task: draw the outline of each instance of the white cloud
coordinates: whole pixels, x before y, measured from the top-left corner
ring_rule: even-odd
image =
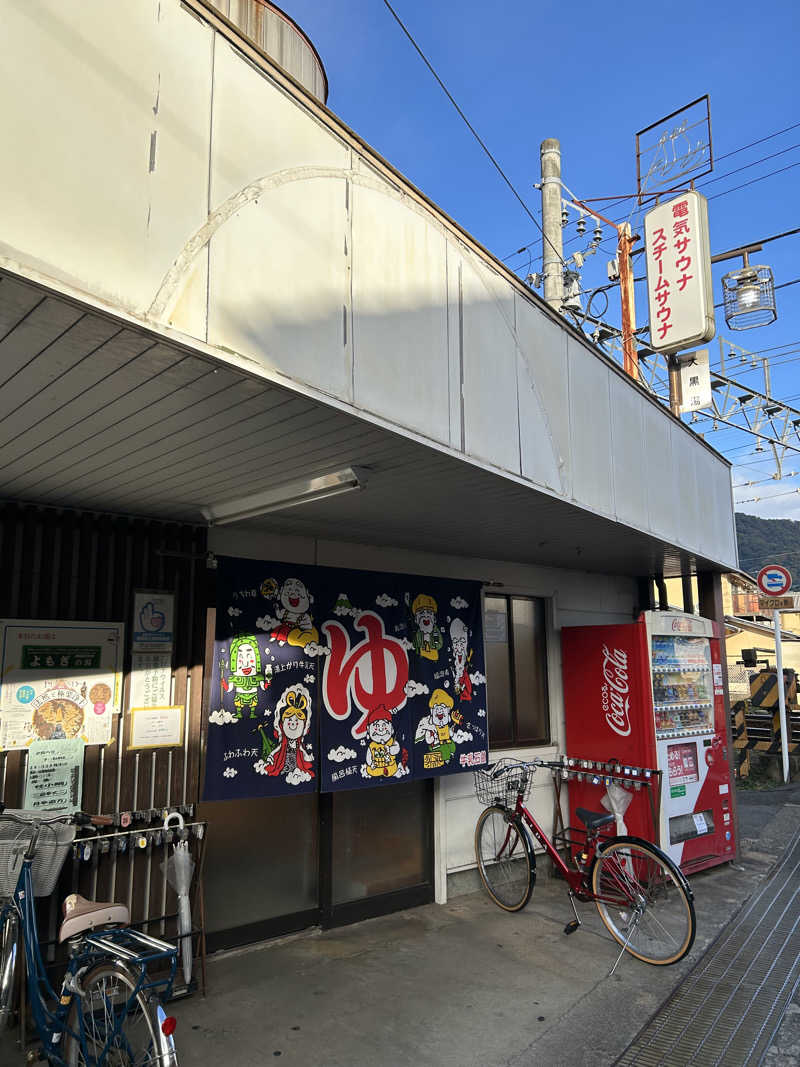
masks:
[[[452,732],[451,737],[454,742],[458,744],[473,740],[473,736],[471,732],[458,729]]]
[[[305,645],[304,650],[305,654],[314,657],[322,655],[330,655],[330,650],[327,646],[323,646],[315,642],[310,642]]]
[[[264,615],[256,620],[256,627],[268,632],[278,625],[278,620],[268,615]]]
[[[486,714],[486,713],[485,709],[478,709],[477,712],[478,717],[480,717],[485,718]]]
[[[295,770],[286,775],[285,778],[286,782],[291,785],[298,785],[310,781],[312,777],[310,773],[303,771],[296,767]]]
[[[414,697],[429,693],[429,686],[409,680],[404,687],[404,692],[407,697]]]
[[[333,614],[341,617],[350,616],[354,618],[359,614],[361,610],[352,604],[346,594],[341,594],[339,598],[341,603],[337,602],[333,610]]]
[[[315,681],[315,676],[312,674],[307,674],[304,678],[304,682],[309,685],[313,684]]]
[[[465,609],[469,606],[467,601],[460,596],[451,599],[450,604],[451,607],[457,610]]]
[[[397,606],[399,601],[384,592],[376,597],[375,604],[381,607]]]
[[[450,687],[450,683],[449,679],[445,679],[444,682],[444,688],[448,688]]]
[[[256,773],[264,775],[268,774],[267,770],[267,766],[264,760],[260,759],[252,766]]]
[[[236,769],[231,766],[227,766],[223,773],[226,778],[233,778],[239,773]]]
[[[405,651],[409,651],[413,649],[413,643],[406,637],[399,638],[399,642]]]
[[[479,671],[475,671],[469,675],[471,683],[476,686],[486,683],[486,679],[484,675]]]
[[[335,749],[331,749],[328,754],[328,759],[334,762],[341,763],[347,760],[356,758],[358,753],[354,750],[341,745]]]
[[[241,609],[236,608],[231,605],[227,610],[228,615],[232,617],[239,617],[242,613]]]
[[[237,717],[226,709],[216,709],[209,714],[209,723],[217,725],[224,725],[238,721]]]
[[[402,764],[398,764],[397,770],[393,778],[399,778],[410,773],[410,769],[407,767],[403,767]],[[370,775],[366,764],[362,764],[360,768],[360,774],[364,779],[374,777]]]

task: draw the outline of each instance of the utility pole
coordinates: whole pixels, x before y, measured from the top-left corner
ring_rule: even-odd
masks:
[[[669,393],[669,404],[672,414],[679,418],[681,413],[681,402],[680,361],[674,353],[666,356],[668,371]]]
[[[586,203],[573,198],[571,202],[592,217],[605,223],[615,229],[618,237],[617,258],[620,285],[622,332],[621,339],[625,372],[636,380],[639,380],[639,367],[635,333],[635,313],[633,265],[631,255],[633,245],[639,240],[639,235],[631,235],[630,225],[626,222],[621,225],[615,223],[588,206]]]
[[[638,380],[639,374],[638,359],[635,338],[634,274],[631,254],[633,245],[639,237],[631,235],[630,224],[626,222],[621,226],[616,226],[618,237],[618,265],[620,280],[622,334],[622,343],[624,359],[624,368],[627,374]]]
[[[556,312],[560,313],[564,298],[562,269],[563,265],[563,256],[561,210],[562,191],[561,180],[561,161],[560,142],[556,139],[546,139],[540,145],[543,248],[543,269],[544,299]]]

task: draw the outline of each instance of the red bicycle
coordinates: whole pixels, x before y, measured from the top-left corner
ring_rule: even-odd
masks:
[[[476,795],[487,806],[478,819],[475,834],[476,857],[482,882],[495,903],[507,911],[520,911],[529,901],[535,884],[536,862],[532,835],[543,848],[566,883],[575,918],[566,925],[564,933],[573,933],[581,924],[574,901],[595,902],[603,923],[621,948],[614,970],[624,951],[645,962],[655,965],[671,965],[684,958],[691,948],[697,931],[692,891],[680,869],[654,844],[632,836],[601,837],[601,831],[615,821],[612,813],[576,809],[585,827],[583,842],[573,849],[575,868],[570,868],[524,804],[536,768],[545,766],[558,775],[565,769],[561,762],[537,760],[527,762],[505,759],[474,774]]]

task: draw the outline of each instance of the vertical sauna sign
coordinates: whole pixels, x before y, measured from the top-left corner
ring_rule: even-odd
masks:
[[[465,771],[487,763],[486,695],[480,584],[472,582],[321,567],[306,567],[219,557],[217,572],[217,620],[209,694],[205,800],[215,800],[358,788],[380,788],[402,781]]]

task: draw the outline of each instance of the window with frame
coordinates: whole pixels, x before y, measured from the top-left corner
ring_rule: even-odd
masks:
[[[544,599],[491,593],[484,598],[484,625],[488,704],[487,712],[490,747],[495,748],[548,743],[550,739],[550,723],[547,677],[546,640],[546,607]]]

